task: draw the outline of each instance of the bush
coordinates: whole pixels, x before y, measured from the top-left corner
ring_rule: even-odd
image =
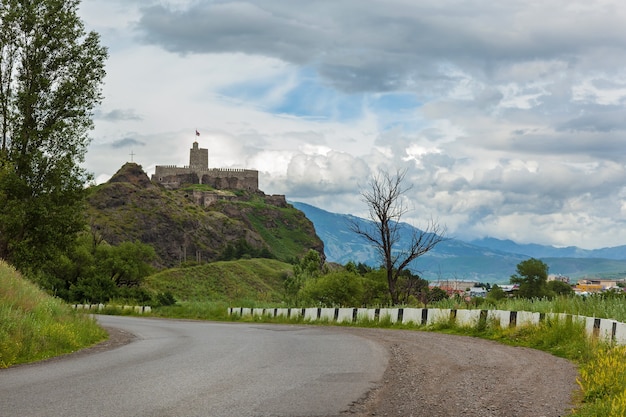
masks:
[[[155,301],[156,306],[171,306],[176,304],[176,300],[172,293],[170,291],[166,291],[166,292],[157,293]]]
[[[328,307],[343,306],[361,306],[363,303],[363,297],[364,291],[362,279],[359,275],[345,271],[340,271],[327,274],[318,278],[312,278],[306,281],[301,291],[301,299],[308,300],[314,304]]]

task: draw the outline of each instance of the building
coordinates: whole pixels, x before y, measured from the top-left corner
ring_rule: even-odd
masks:
[[[258,184],[258,171],[245,169],[226,169],[214,168],[210,169],[208,165],[208,149],[200,148],[198,142],[194,141],[192,148],[190,150],[189,165],[182,167],[170,165],[157,165],[151,181],[161,184],[167,188],[174,189],[178,188],[184,184],[205,184],[218,190],[236,190],[259,191]]]
[[[576,291],[580,293],[595,293],[613,289],[619,288],[618,284],[623,282],[623,280],[597,279],[580,279],[574,289]]]

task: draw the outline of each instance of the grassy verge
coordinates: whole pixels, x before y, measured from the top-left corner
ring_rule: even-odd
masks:
[[[104,340],[107,336],[106,332],[90,317],[74,311],[60,300],[49,296],[40,290],[33,284],[24,279],[12,268],[0,260],[0,369],[13,365],[40,360],[72,352]]]
[[[497,301],[484,301],[481,303],[475,301],[483,299],[475,299],[473,303],[462,303],[461,305],[453,299],[447,299],[428,306],[435,308],[464,308],[497,309],[513,311],[524,311],[546,313],[564,313],[592,317],[613,319],[622,322],[626,322],[626,301],[623,296],[599,295],[584,296],[563,296],[552,299],[535,299],[507,298]]]

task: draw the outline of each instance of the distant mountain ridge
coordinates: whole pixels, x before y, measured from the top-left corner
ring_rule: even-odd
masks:
[[[470,241],[468,243],[478,246],[513,253],[517,253],[537,258],[551,257],[564,258],[562,257],[575,258],[597,258],[619,260],[626,260],[626,245],[590,250],[583,249],[573,246],[559,248],[552,246],[533,244],[518,244],[511,240],[504,240],[489,237]]]
[[[521,245],[509,240],[489,238],[466,242],[452,238],[441,243],[411,266],[413,270],[428,280],[449,279],[459,279],[476,280],[483,282],[507,282],[520,261],[533,257],[541,259],[549,265],[551,273],[557,273],[576,278],[586,276],[602,276],[609,277],[626,275],[626,246],[593,250],[586,250],[574,247],[562,248],[538,245]],[[350,215],[332,213],[304,203],[289,201],[293,206],[304,213],[312,222],[318,235],[324,243],[325,253],[328,261],[344,264],[350,261],[360,262],[376,267],[381,262],[374,248],[349,229],[351,222],[361,222],[365,224],[369,221]],[[413,226],[401,223],[402,236],[400,244],[408,242]]]

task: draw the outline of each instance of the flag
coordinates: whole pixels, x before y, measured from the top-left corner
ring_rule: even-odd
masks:
[[[195,132],[196,136],[200,136],[200,134],[196,128],[196,131]]]

